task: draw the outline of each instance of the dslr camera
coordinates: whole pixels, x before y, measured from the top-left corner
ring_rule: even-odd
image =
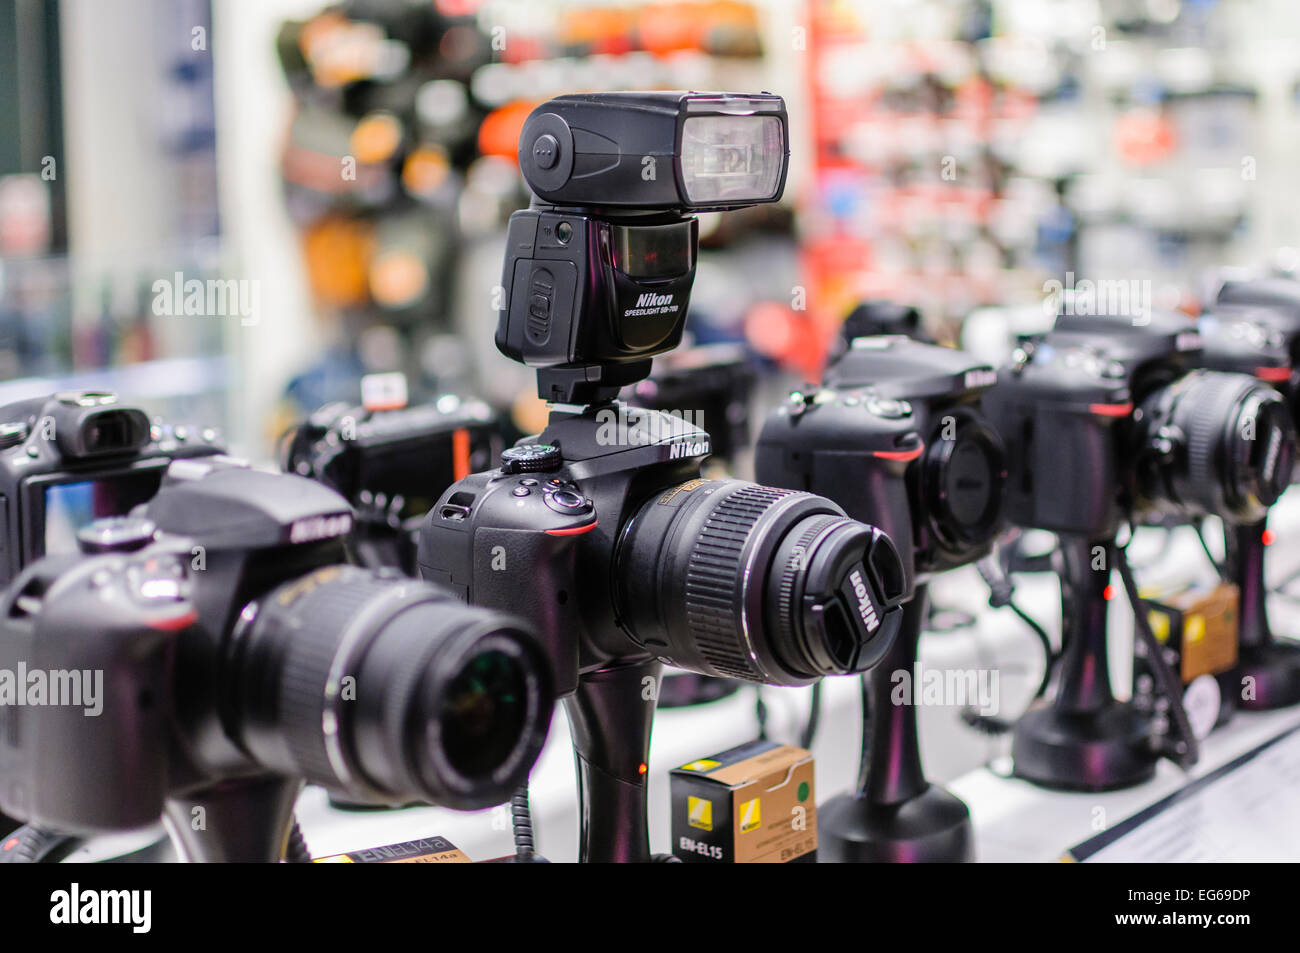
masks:
[[[842,506],[850,517],[880,526],[896,544],[904,566],[907,594],[900,635],[881,664],[864,676],[864,718],[870,721],[870,732],[865,731],[858,791],[831,799],[819,812],[819,849],[823,858],[837,861],[972,860],[973,851],[968,810],[959,799],[926,781],[920,761],[914,707],[891,703],[894,672],[914,670],[919,637],[926,617],[929,575],[975,561],[988,553],[1001,527],[1006,466],[1001,438],[980,411],[981,396],[996,380],[995,370],[962,352],[896,335],[853,338],[845,351],[826,368],[823,387],[796,392],[766,420],[756,448],[756,476],[765,483],[824,494]]]
[[[1145,638],[1145,618],[1116,538],[1121,522],[1188,521],[1214,514],[1230,524],[1259,522],[1290,480],[1295,440],[1291,414],[1278,391],[1253,377],[1202,369],[1202,336],[1182,315],[1157,313],[1140,322],[1128,316],[1059,315],[1052,331],[1024,341],[983,401],[1008,449],[1007,516],[1014,524],[1055,531],[1061,540],[1064,650],[1054,702],[1033,706],[1014,728],[1013,753],[1016,775],[1047,786],[1094,791],[1125,787],[1150,779],[1161,752],[1187,763],[1195,758],[1195,742],[1177,691],[1152,639],[1147,660],[1168,676],[1161,680],[1178,738],[1156,729],[1150,713],[1114,699],[1107,677],[1106,621],[1110,568],[1119,568],[1138,617],[1138,632]]]
[[[1217,299],[1200,318],[1207,367],[1249,374],[1278,388],[1300,427],[1300,281],[1284,277],[1230,277],[1219,283]],[[1236,674],[1240,685],[1249,679],[1254,691],[1242,693],[1241,707],[1252,710],[1265,710],[1300,703],[1300,646],[1289,640],[1275,640],[1269,624],[1263,558],[1271,536],[1264,520],[1225,526],[1227,572],[1239,588],[1239,656]]]
[[[468,476],[448,489],[428,516],[418,546],[421,574],[475,603],[514,610],[536,625],[551,657],[572,728],[580,784],[581,860],[650,860],[645,798],[649,738],[661,665],[772,684],[806,685],[825,675],[865,671],[885,656],[897,630],[905,577],[899,555],[884,532],[847,518],[840,506],[813,494],[731,480],[701,480],[700,467],[713,448],[708,433],[681,417],[617,402],[618,390],[649,375],[652,358],[680,341],[695,264],[698,228],[693,213],[774,201],[780,196],[788,155],[785,108],[779,96],[657,92],[563,96],[537,107],[522,128],[520,166],[537,199],[511,219],[496,342],[505,355],[538,369],[539,394],[554,404],[545,431],[503,452],[500,468]]]
[[[74,833],[126,830],[155,822],[161,815],[186,860],[273,861],[284,854],[295,798],[303,782],[319,784],[358,802],[389,804],[422,801],[466,810],[503,802],[525,780],[547,734],[554,692],[547,660],[521,623],[490,610],[465,606],[428,583],[344,563],[344,541],[353,517],[344,498],[316,482],[215,458],[173,461],[155,497],[126,516],[93,521],[79,533],[84,553],[46,556],[22,572],[0,599],[0,672],[9,674],[14,695],[0,700],[0,807],[34,825]]]
[[[20,570],[43,555],[77,552],[77,529],[96,518],[121,515],[155,495],[168,464],[174,459],[203,456],[221,452],[217,430],[150,420],[143,410],[122,404],[113,393],[82,391],[29,399],[0,408],[0,576],[0,584],[8,583]]]
[[[426,514],[447,486],[471,473],[489,467],[501,448],[496,416],[484,402],[447,395],[430,404],[414,406],[352,406],[341,402],[324,406],[287,434],[281,444],[281,467],[287,472],[319,481],[343,495],[354,508],[356,520],[350,542],[355,561],[370,567],[391,566],[416,576],[416,536]]]

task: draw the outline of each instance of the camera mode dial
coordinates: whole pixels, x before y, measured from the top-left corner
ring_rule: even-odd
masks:
[[[557,469],[562,465],[562,454],[559,447],[547,444],[527,444],[505,449],[502,454],[502,470],[508,474],[549,471]]]

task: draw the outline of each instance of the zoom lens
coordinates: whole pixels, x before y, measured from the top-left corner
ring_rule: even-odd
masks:
[[[1184,516],[1216,515],[1233,522],[1255,522],[1261,519],[1290,482],[1295,453],[1295,432],[1289,408],[1278,392],[1246,375],[1197,370],[1151,394],[1135,414],[1139,445],[1138,482],[1139,510],[1172,511]]]
[[[664,491],[643,504],[623,529],[614,562],[614,589],[621,623],[637,643],[670,665],[703,674],[785,685],[806,684],[824,675],[865,671],[889,650],[898,627],[898,607],[905,593],[904,567],[890,539],[880,530],[848,519],[834,503],[814,495],[731,480],[692,480]]]
[[[549,664],[531,637],[506,615],[462,604],[433,586],[389,573],[343,565],[326,567],[279,587],[245,609],[230,644],[234,691],[225,718],[233,736],[262,766],[376,803],[403,803],[419,800],[467,811],[504,802],[525,781],[546,737],[554,698]]]

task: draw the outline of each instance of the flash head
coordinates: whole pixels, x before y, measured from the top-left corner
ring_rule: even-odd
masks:
[[[552,205],[652,211],[717,211],[777,201],[782,195],[789,157],[788,121],[784,101],[779,95],[708,92],[657,91],[574,94],[557,97],[534,109],[525,123],[519,139],[519,164],[527,184],[541,200]]]

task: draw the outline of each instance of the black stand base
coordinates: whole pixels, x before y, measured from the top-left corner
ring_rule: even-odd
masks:
[[[922,793],[897,804],[875,804],[863,797],[841,794],[821,806],[818,813],[818,861],[836,863],[921,863],[972,862],[974,858],[973,838],[968,808],[963,801],[941,787],[929,785]]]
[[[666,672],[663,677],[659,690],[658,707],[662,709],[686,707],[714,702],[735,694],[744,683],[736,679],[713,677],[687,672]]]
[[[1147,719],[1128,703],[1113,701],[1105,707],[1092,712],[1064,712],[1045,705],[1032,708],[1017,721],[1014,730],[1012,751],[1014,776],[1046,787],[1064,790],[1096,792],[1125,788],[1143,783],[1154,776],[1157,756],[1149,747],[1150,730]]]
[[[1234,679],[1235,698],[1242,709],[1255,711],[1270,710],[1300,703],[1300,643],[1277,640],[1251,646],[1240,646],[1239,660]]]

